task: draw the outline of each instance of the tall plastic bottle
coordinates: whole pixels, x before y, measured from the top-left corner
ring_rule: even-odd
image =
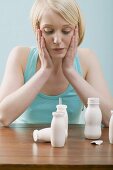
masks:
[[[62,98],[59,98],[59,104],[55,107],[57,108],[57,112],[64,112],[65,113],[64,116],[65,123],[66,133],[66,139],[68,135],[68,116],[67,109],[67,105],[63,105],[62,102]]]
[[[111,117],[109,123],[109,141],[112,145],[113,143],[113,110],[111,110]]]
[[[99,107],[99,98],[88,98],[88,107],[86,108],[85,115],[85,128],[84,133],[86,138],[91,139],[99,139],[101,136],[101,127],[102,115],[101,111]]]
[[[52,113],[53,117],[51,123],[51,143],[52,147],[62,147],[64,146],[66,137],[65,132],[66,131],[65,128],[64,113],[65,112],[54,112]]]
[[[44,128],[40,130],[37,130],[37,129],[33,131],[33,138],[35,142],[37,141],[41,141],[50,142],[51,140],[51,128]]]

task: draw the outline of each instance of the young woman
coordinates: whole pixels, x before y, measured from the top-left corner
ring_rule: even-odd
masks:
[[[59,96],[64,101],[62,102],[68,106],[68,115],[70,124],[78,123],[79,118],[83,105],[87,106],[87,101],[88,97],[100,97],[100,105],[102,113],[102,120],[104,125],[108,127],[110,115],[110,110],[113,109],[113,101],[112,97],[109,92],[96,56],[90,49],[80,48],[79,46],[83,40],[84,34],[84,25],[80,10],[75,0],[36,0],[32,8],[31,12],[31,16],[33,28],[36,36],[37,42],[36,47],[15,47],[11,52],[9,56],[3,81],[1,85],[0,92],[0,124],[3,126],[7,126],[11,124],[16,118],[19,122],[28,123],[50,123],[52,118],[52,112],[56,110],[56,106],[58,103]]]

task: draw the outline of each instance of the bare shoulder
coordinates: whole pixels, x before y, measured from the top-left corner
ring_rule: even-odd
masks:
[[[78,48],[78,54],[80,61],[81,66],[83,71],[83,74],[84,78],[85,78],[87,74],[90,69],[96,67],[94,66],[99,64],[99,63],[98,59],[94,51],[88,48]]]
[[[11,62],[15,61],[14,62],[19,64],[24,72],[26,64],[27,61],[27,58],[29,54],[30,50],[30,47],[17,46],[13,48],[10,53],[8,60],[13,61]]]

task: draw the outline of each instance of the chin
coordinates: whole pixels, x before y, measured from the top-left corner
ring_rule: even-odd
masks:
[[[52,54],[51,55],[52,58],[56,58],[63,59],[65,57],[66,53],[54,54],[56,53]]]
[[[64,55],[58,54],[60,55],[52,55],[52,58],[57,58],[55,59],[59,58],[57,59],[62,59],[66,56]]]

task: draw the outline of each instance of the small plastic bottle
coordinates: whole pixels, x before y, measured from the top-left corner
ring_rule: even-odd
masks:
[[[59,104],[55,107],[57,108],[57,112],[64,112],[65,113],[64,116],[65,123],[66,133],[66,139],[68,135],[68,116],[67,109],[67,105],[63,105],[62,102],[62,98],[59,98]]]
[[[99,107],[99,98],[88,98],[88,107],[86,108],[85,115],[85,128],[84,133],[86,138],[91,139],[99,139],[101,136],[101,127],[102,115],[101,111]]]
[[[51,143],[52,147],[63,147],[65,143],[66,136],[65,131],[66,133],[65,125],[64,116],[64,112],[54,112],[52,113],[53,117],[51,123]]]
[[[113,143],[113,110],[111,110],[111,117],[109,123],[109,141],[112,145]]]
[[[35,142],[39,140],[40,141],[50,142],[51,140],[51,128],[44,128],[40,130],[37,130],[37,129],[33,131],[33,138]]]

